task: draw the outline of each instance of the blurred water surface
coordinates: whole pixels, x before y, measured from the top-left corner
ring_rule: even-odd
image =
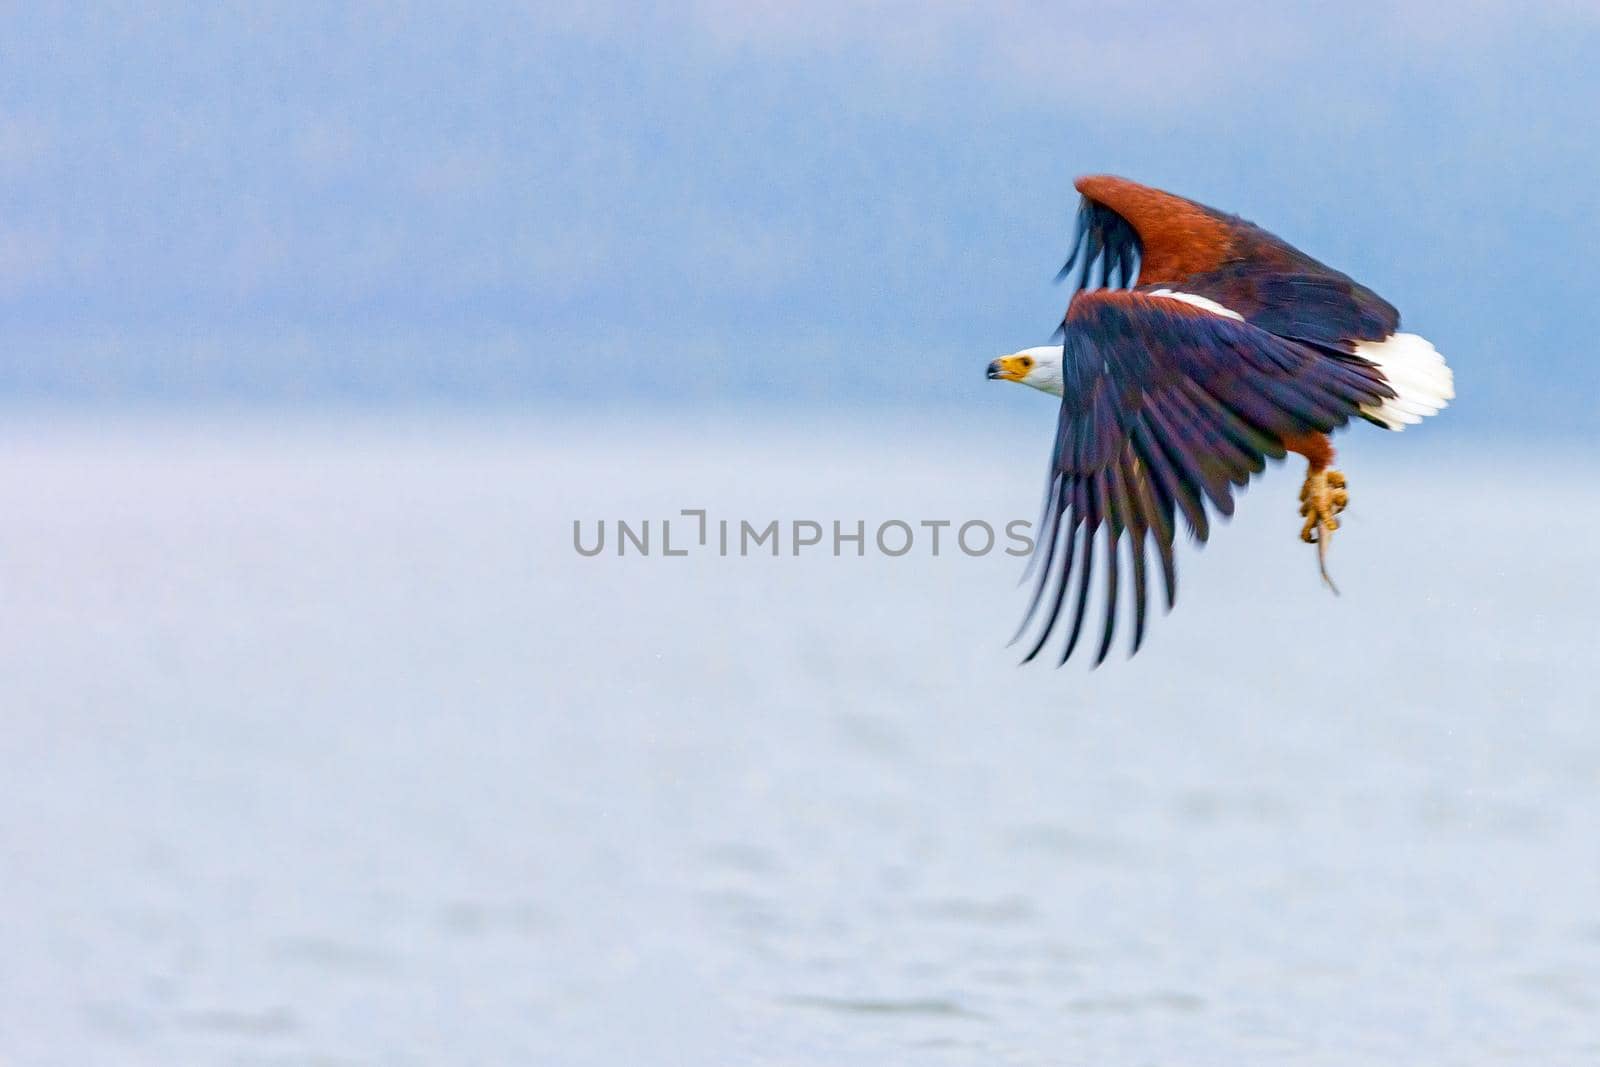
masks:
[[[1051,418],[1024,425],[651,426],[481,418],[11,419],[0,433],[0,761],[0,1061],[11,1063],[949,1064],[1590,1063],[1600,1060],[1600,650],[1592,535],[1600,516],[1594,469],[1558,450],[1461,451],[1420,433],[1356,432],[1344,454],[1355,503],[1333,553],[1342,599],[1321,591],[1294,517],[1297,474],[1272,471],[1205,551],[1182,556],[1179,610],[1156,621],[1137,660],[1019,670],[1003,644],[1022,606],[1015,558],[915,551],[903,558],[578,556],[571,521],[660,518],[694,507],[737,521],[1033,518]]]

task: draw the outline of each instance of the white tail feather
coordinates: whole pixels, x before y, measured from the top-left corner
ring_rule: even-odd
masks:
[[[1453,375],[1443,358],[1429,341],[1415,334],[1397,333],[1381,342],[1362,342],[1355,347],[1355,354],[1375,364],[1397,396],[1376,404],[1363,406],[1362,412],[1397,431],[1443,409],[1454,396]]]

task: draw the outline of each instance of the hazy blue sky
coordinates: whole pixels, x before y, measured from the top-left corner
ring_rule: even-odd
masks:
[[[0,32],[0,385],[14,398],[438,400],[639,407],[851,402],[1020,404],[980,379],[988,357],[1049,337],[1063,296],[1049,281],[1065,248],[1079,172],[1119,171],[1244,214],[1372,285],[1445,352],[1459,373],[1458,426],[1592,427],[1600,378],[1591,350],[1600,322],[1591,255],[1600,236],[1600,6],[1485,3],[1138,5],[783,4],[714,0],[671,7],[588,4],[580,15],[476,4],[470,13],[397,5],[120,5],[51,12],[52,5],[8,5]]]

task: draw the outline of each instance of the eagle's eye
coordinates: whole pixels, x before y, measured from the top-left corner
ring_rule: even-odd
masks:
[[[1034,365],[1034,359],[1031,357],[1021,357],[1020,364],[1024,370],[1031,370]]]

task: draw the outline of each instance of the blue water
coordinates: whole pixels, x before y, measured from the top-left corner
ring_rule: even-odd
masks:
[[[1592,1063],[1600,1060],[1600,645],[1591,533],[1600,517],[1594,471],[1551,451],[1461,452],[1425,435],[1357,431],[1344,455],[1354,501],[1332,555],[1343,598],[1322,591],[1295,516],[1296,473],[1273,471],[1204,552],[1182,555],[1180,601],[1134,661],[1021,670],[1003,645],[1022,607],[1017,560],[1003,555],[579,557],[571,520],[663,518],[689,507],[751,521],[1033,518],[1050,418],[1033,425],[646,426],[455,418],[11,420],[0,434],[0,857],[0,1061],[9,1064],[1113,1064]]]

